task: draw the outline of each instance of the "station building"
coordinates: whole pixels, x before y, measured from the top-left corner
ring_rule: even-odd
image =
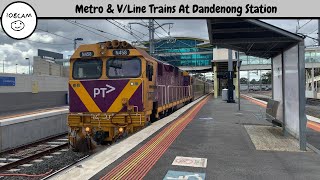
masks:
[[[251,89],[254,90],[258,90],[262,87],[264,88],[270,85],[262,85],[258,83],[258,85],[250,84],[250,81],[255,78],[259,81],[264,74],[271,71],[271,59],[267,59],[250,56],[246,56],[243,52],[238,55],[242,63],[241,69],[242,75],[241,77],[245,77],[248,81],[248,85],[242,84],[241,87],[242,90],[247,90]],[[305,56],[306,90],[306,97],[311,98],[320,98],[320,47],[306,47],[305,52]]]
[[[179,67],[180,69],[189,71],[206,72],[211,71],[211,61],[213,58],[213,46],[209,44],[209,40],[199,38],[187,37],[171,37],[169,38],[165,38],[156,40],[155,45],[155,51],[154,56],[158,59]],[[149,43],[146,42],[144,45],[147,49],[149,47]]]
[[[192,72],[200,73],[209,72],[213,72],[213,67],[212,60],[216,59],[213,52],[215,48],[223,54],[227,52],[214,46],[209,43],[209,40],[192,37],[168,37],[170,38],[155,39],[155,51],[154,56],[158,59],[179,67],[180,69]],[[239,74],[240,78],[244,78],[247,79],[247,83],[243,84],[240,80],[241,85],[240,90],[255,90],[272,89],[271,84],[266,84],[260,81],[266,73],[271,72],[271,59],[268,59],[251,56],[247,56],[244,52],[239,52],[239,58],[241,61],[241,73]],[[306,84],[307,82],[306,91],[307,97],[320,98],[320,76],[320,47],[307,47],[305,50]],[[144,46],[147,50],[150,44],[145,41]],[[214,75],[206,74],[206,78],[212,79]],[[252,80],[257,82],[254,84],[249,84]]]

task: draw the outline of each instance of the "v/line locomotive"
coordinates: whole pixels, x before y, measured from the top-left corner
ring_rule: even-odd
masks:
[[[93,149],[98,145],[107,142],[112,142],[123,136],[137,131],[160,118],[165,116],[184,105],[212,91],[213,85],[192,77],[186,72],[182,71],[178,68],[158,60],[151,56],[143,50],[132,46],[124,41],[115,40],[94,44],[80,45],[70,59],[69,99],[70,111],[68,116],[69,136],[70,145],[73,150],[82,151]]]

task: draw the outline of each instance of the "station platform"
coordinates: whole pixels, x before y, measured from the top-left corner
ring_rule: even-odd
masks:
[[[230,104],[220,99],[214,99],[211,95],[181,109],[169,116],[154,123],[146,128],[98,153],[53,177],[53,179],[169,179],[238,179],[320,179],[320,155],[311,150],[300,151],[298,141],[290,136],[282,136],[280,128],[274,127],[267,121],[257,119],[255,113],[259,112],[261,107],[245,99],[241,99],[241,111],[237,110],[237,104]]]
[[[15,113],[5,114],[0,114],[0,152],[10,150],[16,148],[48,138],[59,135],[67,133],[67,115],[69,111],[69,106],[61,106],[59,107],[49,108],[32,110],[24,111],[20,111]]]
[[[1,113],[0,116],[0,121],[3,120],[7,119],[16,118],[32,115],[36,115],[40,113],[48,113],[58,111],[65,111],[69,109],[69,107],[67,106],[58,106],[56,107],[44,108],[38,109],[26,110],[12,111],[5,113]]]

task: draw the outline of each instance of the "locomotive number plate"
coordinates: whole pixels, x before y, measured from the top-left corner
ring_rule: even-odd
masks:
[[[128,50],[119,49],[117,50],[113,50],[113,55],[118,56],[126,56],[130,54],[130,51]]]
[[[94,52],[92,51],[83,51],[81,52],[80,53],[80,57],[93,57],[94,56]]]

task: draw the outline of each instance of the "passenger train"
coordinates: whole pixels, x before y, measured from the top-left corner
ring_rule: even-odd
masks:
[[[167,115],[191,101],[211,92],[213,88],[213,84],[191,77],[187,72],[182,71],[178,68],[154,58],[142,49],[136,48],[124,41],[115,40],[94,44],[80,45],[72,56],[70,60],[69,100],[70,112],[68,116],[69,136],[70,147],[74,150],[79,151],[84,151],[94,149],[97,145],[106,143],[107,142],[111,143],[124,136],[135,132],[139,130],[162,117]]]

